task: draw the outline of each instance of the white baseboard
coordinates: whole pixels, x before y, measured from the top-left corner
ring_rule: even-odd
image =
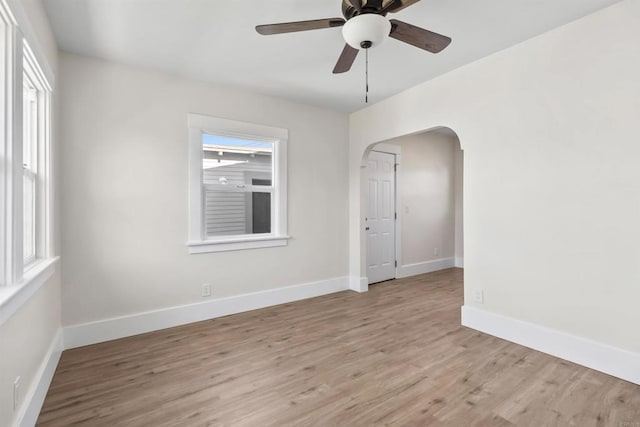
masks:
[[[363,292],[367,292],[368,290],[368,281],[367,277],[361,277],[351,276],[350,279],[349,288],[354,291],[362,293]]]
[[[59,329],[54,338],[25,396],[25,398],[16,418],[16,426],[23,427],[31,427],[35,425],[40,412],[53,377],[63,349],[63,330]]]
[[[464,268],[464,257],[455,257],[454,267],[460,268]]]
[[[493,313],[469,306],[462,306],[462,325],[490,334],[495,336],[578,364],[622,379],[640,385],[640,354],[635,353],[556,330]]]
[[[399,266],[397,270],[397,278],[403,278],[432,272],[449,268],[454,267],[455,261],[453,257],[412,264]]]
[[[173,307],[81,324],[64,327],[64,348],[68,349],[102,342],[186,324],[276,305],[323,295],[343,291],[350,289],[350,281],[348,276],[344,276],[315,282],[273,289]]]

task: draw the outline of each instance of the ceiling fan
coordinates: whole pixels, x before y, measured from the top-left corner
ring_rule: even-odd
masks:
[[[387,20],[386,14],[398,12],[418,2],[420,0],[342,0],[342,11],[344,18],[333,18],[262,25],[255,26],[258,34],[269,35],[337,27],[343,27],[342,31],[346,44],[333,70],[334,74],[349,71],[360,49],[367,49],[377,46],[388,36],[433,53],[438,53],[450,44],[452,38],[394,19]]]

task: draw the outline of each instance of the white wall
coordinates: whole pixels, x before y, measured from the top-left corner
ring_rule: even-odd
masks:
[[[35,388],[39,382],[39,372],[46,360],[48,352],[61,328],[60,279],[59,270],[8,319],[0,325],[0,426],[9,426],[18,420],[18,414],[23,413],[28,405],[27,397]],[[8,0],[7,2],[14,14],[25,37],[34,51],[50,82],[54,87],[54,105],[57,101],[55,82],[57,67],[57,47],[43,8],[39,0]],[[57,248],[59,229],[57,218],[58,203],[56,183],[54,186],[53,206],[54,210],[54,242]],[[13,382],[20,376],[20,390],[17,410],[13,411]],[[57,140],[54,134],[53,142],[54,174],[57,168]],[[56,128],[56,114],[54,109],[53,120]]]
[[[363,196],[361,162],[367,147],[376,142],[445,125],[457,133],[464,151],[464,188],[465,304],[637,353],[640,349],[640,286],[640,224],[637,219],[640,212],[640,131],[637,124],[640,113],[640,59],[637,42],[640,38],[640,0],[627,0],[582,19],[461,68],[351,115],[350,140],[350,266],[352,275],[360,275],[364,270],[361,208]],[[484,306],[470,296],[474,288],[484,289]]]
[[[59,271],[45,283],[25,304],[4,323],[0,327],[0,426],[9,426],[18,420],[18,414],[24,411],[29,402],[27,398],[33,391],[40,380],[39,375],[43,365],[47,362],[46,357],[55,340],[56,336],[60,331],[60,280]],[[18,409],[13,411],[13,384],[17,377],[21,377],[18,398]]]
[[[387,142],[401,147],[401,163],[398,175],[400,203],[398,209],[401,226],[401,267],[455,256],[455,151],[459,151],[459,145],[456,136],[433,132],[429,132],[397,138]]]
[[[203,301],[200,295],[202,283],[211,283],[214,297],[223,297],[347,275],[348,123],[346,115],[243,91],[201,83],[141,69],[63,53],[60,59],[62,102],[61,129],[62,146],[63,237],[63,283],[64,325],[71,325],[162,308]],[[283,247],[193,255],[187,254],[187,115],[192,112],[289,129],[288,160],[288,210],[290,243]]]

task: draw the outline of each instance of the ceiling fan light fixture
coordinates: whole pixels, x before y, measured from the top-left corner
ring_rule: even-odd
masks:
[[[385,40],[390,33],[391,29],[391,23],[383,16],[373,13],[369,13],[355,16],[347,21],[342,28],[342,32],[345,42],[355,49],[366,49],[377,46]]]

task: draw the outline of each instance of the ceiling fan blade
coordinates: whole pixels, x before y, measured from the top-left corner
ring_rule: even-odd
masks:
[[[404,42],[433,53],[437,53],[441,51],[449,45],[451,41],[451,38],[398,20],[392,19],[390,21],[392,25],[390,36],[391,37]]]
[[[391,13],[395,13],[418,2],[420,0],[389,0],[384,2],[382,10],[383,13],[389,12]]]
[[[343,73],[349,71],[359,51],[353,48],[350,45],[346,44],[334,68],[333,73],[336,74]]]
[[[341,18],[330,18],[328,19],[323,19],[304,21],[293,22],[273,24],[259,25],[255,27],[256,31],[260,34],[265,35],[269,35],[293,32],[330,28],[344,26],[345,20]]]

